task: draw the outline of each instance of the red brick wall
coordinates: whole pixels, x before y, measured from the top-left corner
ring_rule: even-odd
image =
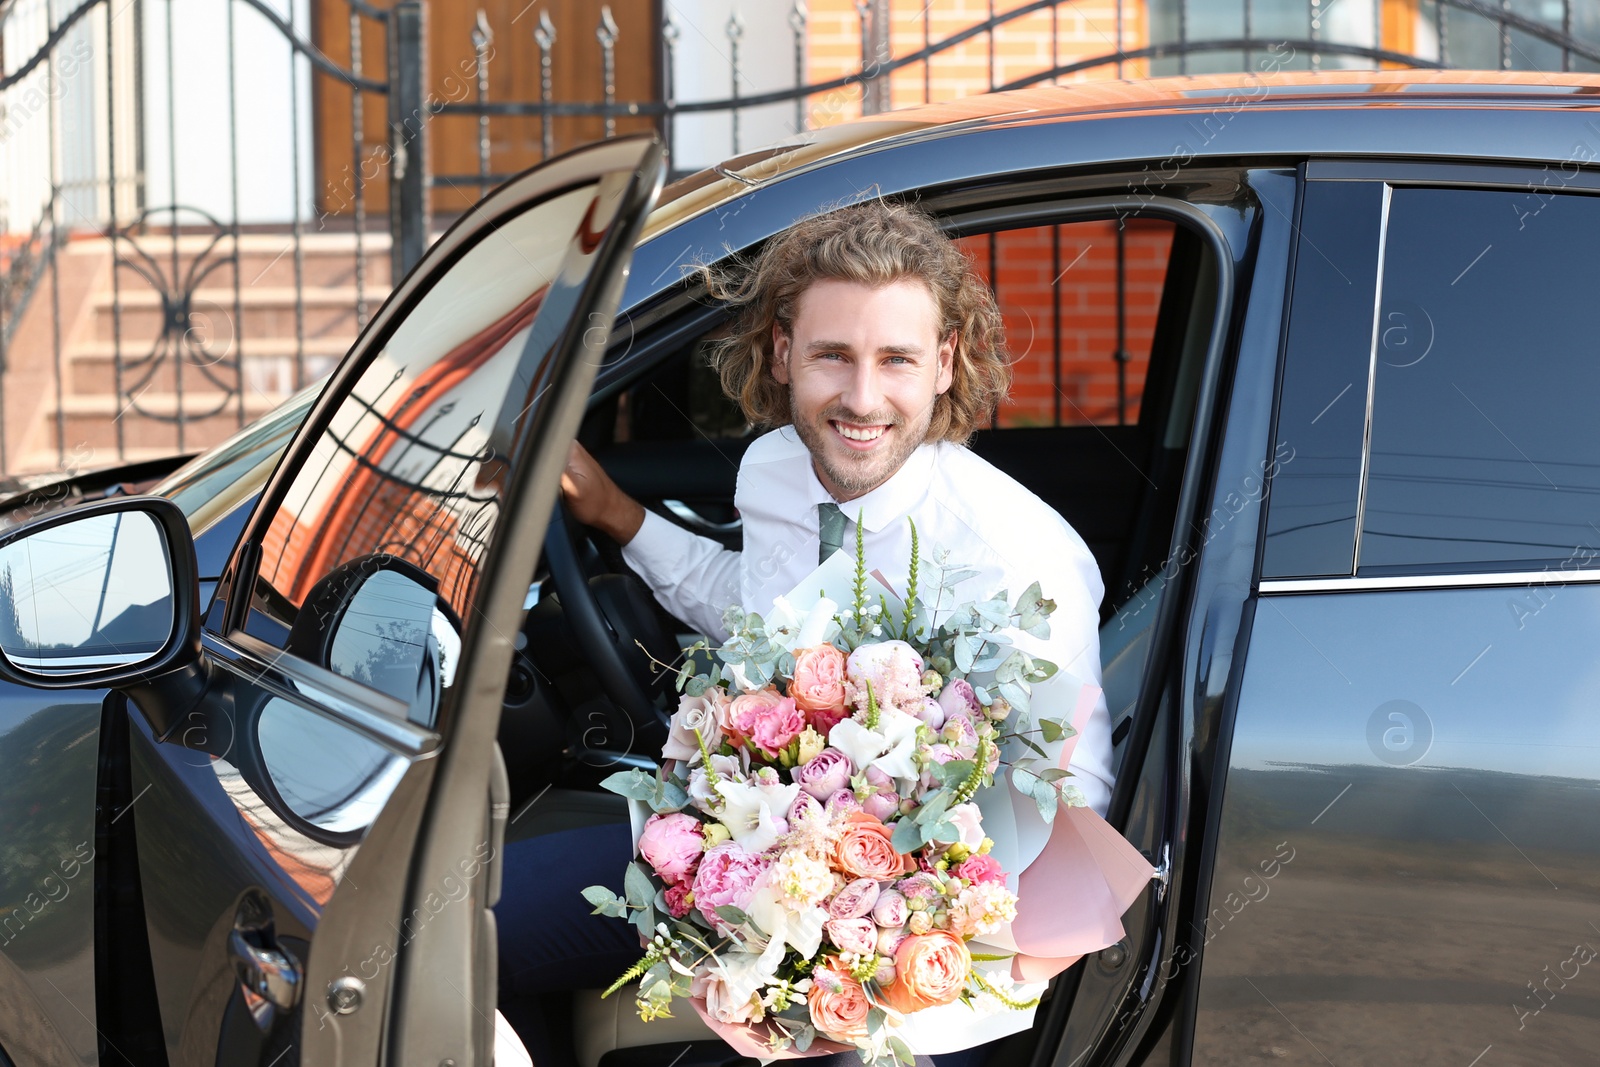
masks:
[[[1013,389],[998,415],[1001,426],[1055,425],[1064,425],[1117,423],[1117,366],[1113,355],[1117,345],[1117,224],[1114,220],[1035,227],[966,238],[961,241],[980,274],[995,288],[1013,357]],[[1166,221],[1129,219],[1124,232],[1125,291],[1126,421],[1136,422],[1174,226]],[[1056,385],[1056,334],[1052,279],[1060,277],[1060,390]],[[1059,260],[1052,257],[1051,244],[1059,230]],[[997,273],[991,277],[991,240]]]

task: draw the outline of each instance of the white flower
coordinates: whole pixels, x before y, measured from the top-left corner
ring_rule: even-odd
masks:
[[[824,925],[828,918],[827,910],[819,905],[792,908],[785,903],[774,873],[770,873],[755,890],[746,909],[750,918],[770,939],[763,952],[763,956],[775,970],[783,958],[785,945],[792,947],[805,958],[815,957],[820,948]]]
[[[845,753],[857,771],[863,771],[869,766],[876,766],[891,777],[908,781],[915,780],[919,774],[912,757],[916,746],[916,733],[920,720],[890,707],[881,707],[878,726],[874,731],[855,719],[845,719],[834,725],[829,734],[829,744]]]
[[[833,890],[833,876],[826,862],[810,857],[802,851],[791,849],[782,853],[773,869],[773,879],[782,903],[791,910],[799,910],[813,907],[821,903]]]
[[[695,766],[689,773],[687,789],[693,807],[707,814],[716,815],[722,810],[723,804],[712,788],[711,780],[704,766]],[[724,783],[737,780],[741,772],[740,762],[737,756],[712,755],[711,767]]]
[[[767,784],[753,784],[724,780],[716,788],[724,803],[720,818],[742,848],[755,855],[772,848],[788,829],[785,815],[801,788],[797,785]]]
[[[785,597],[781,596],[774,599],[773,608],[765,617],[765,628],[773,645],[791,654],[797,649],[811,648],[823,643],[833,623],[833,618],[838,609],[838,604],[826,597],[820,597],[809,610],[800,609]]]
[[[724,951],[717,956],[717,963],[706,971],[702,980],[708,1012],[720,1022],[729,1023],[749,1022],[760,1018],[760,990],[776,980],[775,964],[769,968],[760,954],[746,951]]]

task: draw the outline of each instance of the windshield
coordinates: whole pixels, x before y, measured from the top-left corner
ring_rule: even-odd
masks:
[[[298,393],[271,412],[183,466],[151,488],[150,493],[168,497],[183,510],[196,536],[260,491],[286,447],[308,413],[324,384],[321,380]]]

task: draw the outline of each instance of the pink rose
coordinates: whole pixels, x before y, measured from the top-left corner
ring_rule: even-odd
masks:
[[[738,745],[749,741],[754,730],[757,717],[762,712],[775,706],[786,699],[773,687],[769,686],[763,689],[741,694],[732,698],[724,711],[722,724],[725,733]]]
[[[826,823],[826,815],[821,804],[808,793],[802,791],[796,795],[786,814],[786,819],[790,826],[797,829],[805,823],[812,822]]]
[[[753,727],[750,734],[751,741],[769,758],[776,758],[778,754],[800,735],[806,725],[805,719],[791,698],[784,698],[776,704],[758,711],[754,715]]]
[[[881,927],[897,930],[905,924],[908,914],[907,902],[903,894],[890,888],[879,893],[872,909],[872,918]],[[893,953],[891,948],[886,954]]]
[[[846,884],[835,896],[828,906],[829,915],[835,919],[854,919],[866,917],[873,909],[879,895],[879,887],[877,882],[870,878],[860,878]]]
[[[920,1010],[953,1002],[967,986],[971,970],[970,952],[960,937],[944,930],[934,930],[922,935],[909,937],[897,947],[894,960],[896,981],[881,987],[880,996],[884,1003],[898,1012],[907,1014]]]
[[[940,732],[940,737],[958,751],[962,758],[969,758],[975,749],[978,737],[973,721],[966,712],[957,712],[951,714],[946,720]]]
[[[852,918],[850,919],[833,919],[826,922],[824,928],[830,940],[841,950],[864,955],[876,953],[877,943],[877,926],[868,918]]]
[[[814,727],[825,736],[828,730],[812,719],[814,715],[830,716],[829,728],[842,717],[845,701],[844,680],[846,661],[844,654],[830,643],[796,651],[794,672],[789,687],[789,693]]]
[[[714,752],[721,743],[722,733],[720,722],[728,696],[721,688],[712,687],[699,697],[681,695],[678,709],[672,717],[668,739],[662,753],[664,759],[692,762],[700,754],[700,743],[694,732],[698,729],[708,751]]]
[[[862,810],[882,821],[887,821],[893,816],[899,814],[900,798],[896,792],[876,792],[862,801]]]
[[[793,781],[800,786],[804,792],[819,800],[825,800],[848,785],[852,770],[850,760],[841,750],[826,747],[822,752],[808,762],[795,769],[793,773]]]
[[[670,886],[664,892],[665,901],[669,914],[674,918],[684,918],[692,909],[692,905],[687,901],[691,891],[688,883],[681,882]]]
[[[928,696],[915,712],[916,716],[931,729],[937,731],[945,721],[946,711],[939,701]]]
[[[966,803],[951,808],[946,815],[947,820],[954,823],[959,833],[958,842],[972,850],[980,848],[984,837],[981,823],[982,813],[976,804]]]
[[[957,877],[961,878],[972,884],[992,884],[1005,885],[1006,875],[1000,864],[991,855],[973,855],[956,867],[954,871]]]
[[[864,772],[864,776],[869,784],[882,791],[892,791],[897,787],[893,778],[875,765],[869,765]]]
[[[977,714],[981,706],[972,687],[967,681],[960,679],[952,679],[945,684],[938,698],[938,703],[944,710],[947,716],[959,712],[964,712],[970,716]]]
[[[705,853],[694,879],[692,889],[696,907],[715,930],[726,931],[728,926],[716,913],[716,907],[730,905],[743,909],[748,905],[758,883],[772,863],[767,857],[749,854],[737,843],[729,841],[715,847]]]
[[[827,798],[826,805],[826,812],[830,822],[838,821],[852,813],[862,811],[862,806],[852,790],[847,788],[838,790]]]
[[[681,882],[692,874],[703,853],[704,840],[700,822],[689,814],[677,813],[667,815],[653,814],[645,823],[639,843],[639,852],[662,879],[670,884]]]

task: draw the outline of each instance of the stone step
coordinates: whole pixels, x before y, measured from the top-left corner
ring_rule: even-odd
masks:
[[[244,357],[245,388],[272,393],[283,391],[283,381],[292,389],[297,345],[293,337],[246,338],[240,346]],[[113,394],[118,388],[116,373],[116,345],[105,340],[77,344],[63,354],[68,392],[78,395]],[[162,358],[153,368],[142,360],[148,357],[149,347],[132,348],[122,345],[122,391],[126,393],[143,387],[159,392],[176,392],[178,378],[175,360]],[[328,372],[343,357],[354,342],[354,337],[308,338],[303,348],[303,380],[309,382]],[[203,361],[183,360],[182,377],[186,389],[215,388],[205,384],[210,377],[234,386],[236,372],[229,367],[212,364],[202,366]]]
[[[242,290],[239,303],[243,322],[234,324],[234,295],[231,288],[200,287],[192,295],[188,325],[189,336],[214,351],[227,346],[235,335],[246,338],[296,337],[296,290],[291,287],[258,287]],[[324,340],[353,337],[357,332],[356,290],[352,287],[305,288],[302,295],[304,337]],[[120,302],[120,334],[125,352],[147,353],[166,328],[165,312],[161,294],[149,289],[122,292]],[[85,340],[111,343],[116,338],[119,326],[113,310],[118,304],[109,288],[96,293],[92,309],[93,324],[86,330]],[[369,301],[369,314],[377,309],[378,300]]]
[[[202,286],[231,290],[234,283],[233,240],[225,235],[211,247],[209,239],[186,234],[178,239],[176,270],[172,240],[160,234],[117,241],[117,251],[123,262],[117,281],[127,293],[163,287],[174,291],[186,285],[192,269],[203,274]],[[293,287],[295,283],[294,239],[288,234],[241,235],[237,253],[240,290],[258,287]],[[355,286],[355,242],[351,235],[306,235],[301,238],[301,283],[306,287]],[[373,235],[364,240],[361,251],[364,265],[363,289],[371,307],[375,309],[391,286],[389,239]],[[103,239],[73,241],[69,250],[76,255],[105,255],[110,243]],[[104,288],[111,289],[109,276]]]

